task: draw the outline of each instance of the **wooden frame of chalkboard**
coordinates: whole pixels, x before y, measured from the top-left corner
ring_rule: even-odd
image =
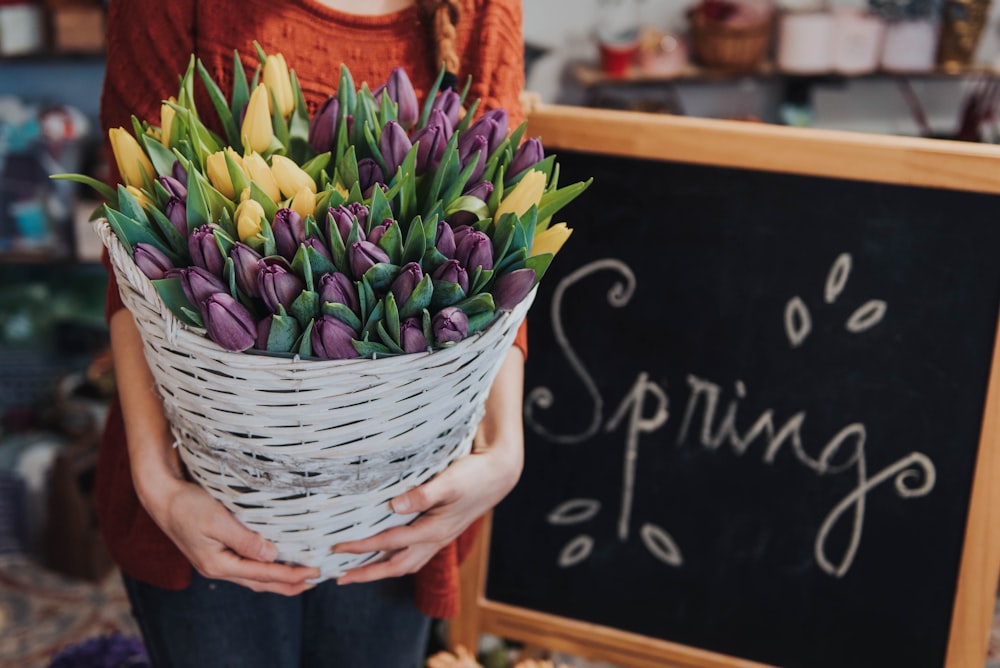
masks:
[[[684,118],[639,113],[541,105],[529,112],[529,135],[540,137],[548,150],[674,163],[694,169],[703,168],[880,184],[920,190],[1000,195],[1000,147],[947,141],[780,127],[753,123]],[[487,594],[491,537],[496,538],[488,515],[479,539],[462,569],[462,614],[449,625],[450,646],[474,646],[481,632],[561,652],[637,668],[672,666],[726,668],[776,665],[776,660],[761,661],[709,646],[698,646],[577,618],[572,614],[557,614],[491,599]],[[989,318],[990,345],[980,361],[986,388],[975,411],[973,463],[961,543],[954,576],[953,605],[944,614],[946,645],[940,665],[950,668],[980,668],[984,663],[996,598],[1000,556],[1000,464],[997,441],[1000,436],[1000,342],[995,311]],[[533,547],[522,539],[517,549],[530,552]],[[830,276],[836,278],[836,262]]]

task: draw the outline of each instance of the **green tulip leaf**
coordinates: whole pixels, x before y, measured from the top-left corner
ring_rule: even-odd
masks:
[[[497,316],[493,313],[483,312],[468,317],[468,335],[471,335],[484,329],[494,321]]]
[[[355,339],[352,344],[360,357],[365,358],[376,359],[381,356],[382,357],[389,356],[393,354],[388,346],[376,342],[368,341],[359,341]]]
[[[283,314],[274,314],[271,319],[271,324],[266,343],[266,349],[270,352],[291,352],[296,341],[300,335],[301,328],[297,320],[293,317]]]
[[[246,74],[238,52],[234,50],[234,56],[232,72],[233,76],[232,92],[230,102],[230,109],[231,113],[234,118],[238,117],[243,108],[247,105],[250,95]],[[238,152],[242,152],[243,148],[239,135],[236,141],[231,143]]]
[[[421,112],[416,125],[417,129],[425,127],[433,108],[433,104],[442,84],[446,71],[443,62],[435,79],[427,93]]]
[[[536,284],[541,280],[554,257],[552,253],[542,253],[544,254],[535,255],[527,258],[524,263],[525,268],[530,268],[534,270],[536,275]]]
[[[119,204],[118,209],[121,213],[144,226],[149,227],[149,221],[145,210],[133,194],[126,189],[124,185],[118,185],[118,196]]]
[[[291,266],[294,272],[305,281],[306,289],[310,291],[314,291],[313,269],[311,265],[311,258],[304,243],[300,243],[298,248],[291,262]]]
[[[399,265],[381,262],[374,265],[366,271],[363,277],[375,291],[384,292],[388,290],[392,282],[399,272]]]
[[[183,322],[187,322],[194,323],[193,327],[204,328],[204,325],[201,319],[200,313],[192,308],[182,306],[180,307],[181,317],[179,319]]]
[[[376,245],[384,250],[389,257],[391,263],[402,265],[403,249],[402,234],[398,223],[389,226]]]
[[[511,252],[498,263],[494,268],[495,275],[499,275],[511,272],[524,266],[524,262],[528,259],[527,249],[521,248]]]
[[[228,173],[233,187],[236,199],[239,200],[240,196],[250,185],[250,181],[243,169],[236,161],[234,157],[229,151],[225,151],[223,155]]]
[[[480,293],[454,304],[470,318],[475,315],[486,313],[493,314],[496,310],[495,302],[492,295],[488,293]]]
[[[289,308],[290,314],[304,327],[310,321],[319,314],[320,308],[320,302],[319,295],[311,290],[303,290],[297,298],[292,303]]]
[[[368,231],[373,227],[383,222],[384,220],[393,218],[393,214],[389,200],[385,192],[380,188],[376,187],[373,190],[369,206]]]
[[[307,162],[303,163],[301,168],[315,181],[319,181],[320,175],[326,168],[331,161],[332,155],[330,152],[325,152],[315,156]]]
[[[109,223],[119,239],[130,255],[134,257],[133,247],[138,243],[144,243],[149,244],[162,251],[176,261],[176,256],[156,234],[147,226],[137,222],[118,211],[111,209],[105,205],[104,212]]]
[[[400,347],[399,343],[396,339],[398,338],[398,329],[393,331],[397,332],[395,338],[387,330],[383,322],[377,323],[376,333],[382,341],[389,349],[392,354],[404,354],[405,351]]]
[[[229,108],[228,103],[222,91],[213,79],[201,60],[197,58],[197,69],[203,84],[225,132],[228,144],[234,146],[239,145],[240,133],[235,121],[233,111]]]
[[[346,189],[350,190],[353,186],[357,184],[359,177],[358,172],[357,157],[355,151],[355,146],[351,145],[346,150],[336,166],[337,179]]]
[[[313,353],[311,343],[311,332],[315,323],[311,319],[304,327],[298,342],[298,353],[300,357],[307,358],[312,357]]]
[[[157,139],[147,134],[143,134],[139,138],[146,153],[149,157],[157,174],[171,174],[174,162],[176,162],[176,156]]]
[[[276,244],[273,233],[273,229],[267,219],[263,219],[261,222],[261,231],[258,236],[263,240],[263,248],[259,250],[257,249],[264,257],[268,256],[277,255]]]
[[[61,173],[50,175],[50,178],[58,180],[65,180],[79,183],[88,186],[97,192],[108,204],[114,208],[118,207],[117,195],[116,191],[102,182],[92,177],[81,174],[76,174]]]
[[[517,217],[514,213],[503,214],[496,224],[491,238],[493,249],[493,258],[503,258],[506,254],[510,246],[515,234],[515,229],[517,222]]]
[[[467,295],[458,284],[448,281],[433,280],[433,290],[430,308],[436,312],[442,308],[453,305],[464,299]]]
[[[381,324],[383,323],[392,336],[392,340],[398,345],[400,343],[399,334],[401,318],[395,299],[392,293],[387,293],[383,299],[384,309],[384,317]]]
[[[455,128],[455,132],[460,133],[466,131],[471,124],[473,119],[476,118],[476,112],[481,103],[481,99],[476,99],[471,104],[463,117]],[[468,91],[471,78],[470,78],[462,95],[464,105],[464,98]]]
[[[493,270],[484,270],[477,273],[475,279],[471,283],[471,294],[476,295],[483,292],[491,282],[495,273]]]
[[[446,207],[444,213],[446,218],[457,212],[468,212],[475,216],[478,221],[489,217],[490,210],[486,202],[473,196],[463,195],[453,200]]]
[[[373,332],[375,332],[378,324],[382,320],[385,309],[384,300],[378,300],[369,314],[364,327],[361,332],[362,339],[368,340]]]
[[[331,260],[321,253],[315,248],[311,246],[306,246],[306,251],[314,280],[326,273],[332,273],[338,270]]]
[[[434,283],[430,275],[425,275],[411,293],[409,297],[399,310],[399,318],[404,319],[417,316],[431,304],[434,290]]]
[[[349,306],[341,303],[333,302],[324,302],[320,309],[322,314],[331,316],[346,324],[356,331],[360,331],[363,324],[360,319]]]
[[[273,220],[276,213],[279,207],[275,201],[255,182],[251,181],[249,185],[250,189],[250,197],[261,205],[264,210],[267,220]]]
[[[176,229],[173,224],[162,211],[157,208],[153,208],[148,211],[153,222],[153,225],[159,234],[166,242],[172,251],[180,258],[186,258],[189,254],[187,238]]]
[[[575,199],[587,189],[591,184],[594,179],[590,178],[585,181],[576,183],[547,192],[543,195],[539,203],[538,216],[539,221],[549,218],[557,212]]]
[[[408,231],[406,235],[406,240],[403,249],[402,260],[402,264],[409,262],[417,262],[422,258],[427,247],[425,233],[422,222],[419,216],[412,220]]]

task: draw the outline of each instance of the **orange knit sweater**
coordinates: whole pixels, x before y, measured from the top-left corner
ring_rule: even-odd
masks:
[[[111,3],[108,17],[107,66],[101,105],[101,123],[104,128],[129,127],[131,115],[158,124],[160,101],[177,93],[177,74],[184,71],[192,52],[201,59],[223,90],[230,90],[234,51],[240,51],[244,67],[251,73],[258,63],[252,41],[257,40],[267,53],[282,53],[298,77],[311,112],[337,87],[341,62],[348,64],[357,85],[366,82],[373,86],[385,81],[394,66],[405,66],[421,100],[439,70],[431,57],[429,26],[415,7],[383,16],[356,16],[339,12],[312,0],[285,2],[274,0],[170,0],[166,2],[127,0]],[[191,581],[191,565],[140,505],[132,483],[120,406],[114,400],[100,450],[96,496],[102,533],[111,553],[125,574],[166,589],[182,589]],[[457,47],[461,61],[460,82],[472,77],[471,99],[482,98],[482,110],[503,106],[510,112],[512,128],[522,120],[518,97],[523,85],[523,46],[521,40],[521,3],[517,0],[462,0],[463,12],[458,28]],[[458,612],[458,567],[475,534],[475,526],[439,553],[416,576],[416,607],[432,617],[450,617]],[[123,307],[112,274],[108,289],[107,317]],[[526,339],[523,327],[517,344],[525,351]],[[207,96],[198,105],[210,110]]]

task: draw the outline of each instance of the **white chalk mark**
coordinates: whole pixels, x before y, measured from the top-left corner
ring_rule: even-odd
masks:
[[[558,565],[563,568],[571,567],[583,561],[589,557],[593,549],[594,542],[592,537],[585,535],[580,535],[570,541],[561,551],[558,558]]]
[[[572,499],[562,503],[558,506],[548,515],[547,520],[550,524],[557,525],[570,525],[588,521],[596,516],[599,511],[601,506],[600,501],[593,499]]]
[[[811,319],[808,308],[800,296],[794,296],[786,305],[784,322],[787,336],[792,347],[797,347],[802,344],[809,334],[812,326]]]
[[[640,530],[640,535],[643,543],[656,558],[671,566],[680,567],[683,563],[683,557],[678,545],[671,535],[662,528],[651,523],[645,523]]]
[[[834,262],[828,275],[825,288],[824,298],[827,304],[832,304],[840,295],[847,282],[852,266],[852,258],[850,254],[846,253],[841,253]]]
[[[872,299],[860,307],[851,315],[846,324],[846,329],[852,333],[861,333],[873,327],[883,320],[888,307],[884,300]]]

